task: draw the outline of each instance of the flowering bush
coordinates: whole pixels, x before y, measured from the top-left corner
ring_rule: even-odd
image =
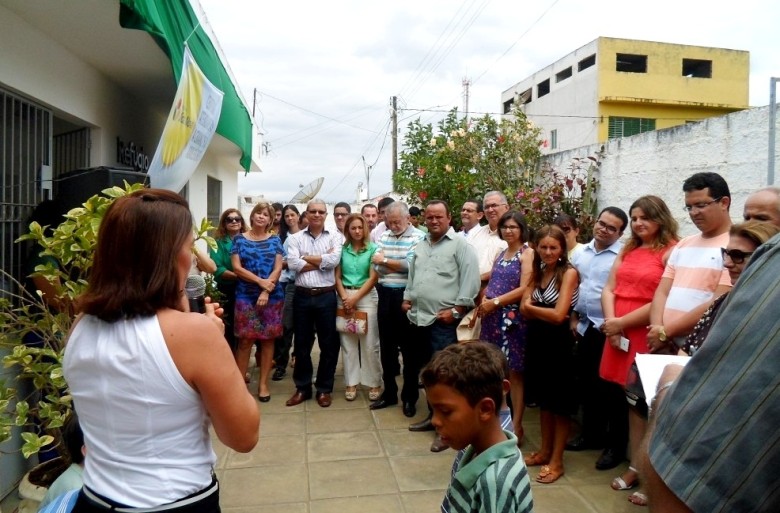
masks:
[[[575,159],[563,173],[541,163],[542,155],[540,149],[547,142],[541,138],[541,129],[537,127],[519,110],[513,111],[513,118],[497,121],[488,115],[471,121],[457,117],[457,109],[453,109],[438,125],[435,133],[432,124],[423,125],[418,118],[409,124],[400,158],[400,167],[394,178],[394,187],[396,191],[407,196],[411,203],[424,203],[431,198],[445,200],[455,212],[469,199],[481,200],[486,192],[496,190],[504,192],[513,208],[524,213],[530,226],[537,227],[549,223],[561,212],[568,213],[581,221],[582,228],[587,229],[591,224],[595,209],[596,172],[599,164],[599,158]]]

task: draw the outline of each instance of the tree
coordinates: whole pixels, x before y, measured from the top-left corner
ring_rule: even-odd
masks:
[[[537,227],[549,223],[560,213],[565,212],[579,219],[583,228],[589,227],[596,208],[597,172],[601,155],[584,159],[573,159],[565,171],[559,171],[542,162],[541,147],[548,143],[541,138],[542,130],[527,119],[524,113],[517,109],[513,111],[511,119],[496,120],[489,115],[470,121],[458,117],[457,109],[453,109],[438,125],[435,133],[432,124],[423,125],[419,118],[409,124],[400,158],[401,165],[393,180],[396,191],[407,196],[411,203],[419,202],[423,204],[432,199],[445,200],[455,212],[469,199],[481,199],[486,192],[496,190],[505,193],[512,208],[524,213],[530,226]]]

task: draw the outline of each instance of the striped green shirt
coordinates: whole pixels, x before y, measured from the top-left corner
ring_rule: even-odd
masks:
[[[452,513],[524,513],[533,511],[533,502],[528,472],[517,445],[517,439],[512,432],[504,430],[507,440],[491,447],[474,458],[474,447],[468,446],[447,492],[447,498]]]

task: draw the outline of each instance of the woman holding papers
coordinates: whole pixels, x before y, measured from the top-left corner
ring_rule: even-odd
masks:
[[[670,251],[679,240],[678,225],[664,201],[658,197],[649,195],[640,197],[631,206],[629,211],[631,236],[616,259],[602,293],[602,305],[606,321],[601,329],[607,336],[600,367],[600,376],[604,379],[625,387],[628,373],[637,353],[647,353],[647,330],[650,308],[654,293],[661,279]],[[638,453],[638,447],[646,428],[646,408],[629,408],[629,445],[632,458]],[[628,490],[638,485],[638,475],[633,463],[622,476],[613,479],[611,486],[616,490]]]

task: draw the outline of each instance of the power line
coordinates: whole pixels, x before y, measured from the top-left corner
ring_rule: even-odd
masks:
[[[554,0],[546,10],[523,32],[516,41],[511,44],[490,66],[472,81],[474,83],[478,81],[499,61],[516,46],[517,43],[530,32],[559,1],[560,0]]]
[[[336,123],[342,124],[346,126],[360,130],[371,132],[371,130],[361,127],[349,124],[335,118],[322,114],[316,112],[306,108],[299,106],[287,101],[280,98],[274,96],[266,92],[260,92],[263,94],[271,98],[280,102],[288,105],[305,112],[321,117]]]

